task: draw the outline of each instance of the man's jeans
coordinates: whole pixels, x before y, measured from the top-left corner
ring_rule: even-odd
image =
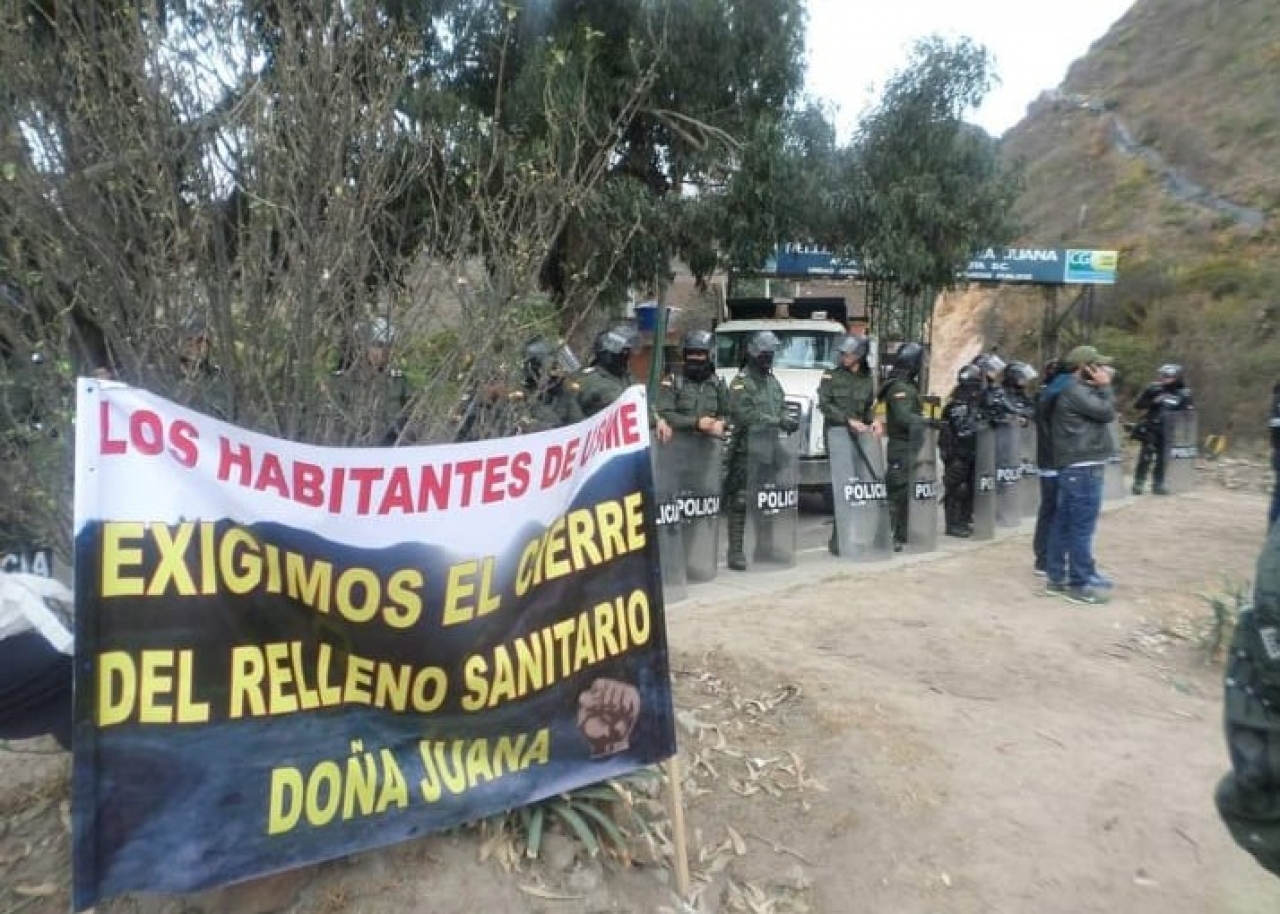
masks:
[[[1058,494],[1054,519],[1050,530],[1046,568],[1048,581],[1075,587],[1084,587],[1097,574],[1092,552],[1092,542],[1101,505],[1105,470],[1104,464],[1061,469],[1058,479]]]
[[[1058,475],[1039,475],[1039,490],[1040,498],[1034,535],[1033,546],[1035,561],[1034,566],[1037,570],[1046,571],[1048,566],[1047,558],[1050,533],[1056,513],[1058,485]]]

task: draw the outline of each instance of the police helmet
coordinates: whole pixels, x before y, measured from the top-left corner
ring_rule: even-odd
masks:
[[[981,370],[976,366],[972,364],[966,364],[960,368],[957,374],[957,383],[962,387],[975,387],[980,384],[982,377]]]
[[[754,334],[748,342],[747,353],[752,359],[764,354],[773,355],[781,345],[780,339],[771,331],[763,330]]]
[[[713,345],[713,336],[709,331],[703,330],[691,330],[684,335],[682,342],[682,351],[686,352],[691,351],[700,351],[711,352]]]
[[[1174,363],[1166,363],[1159,368],[1157,373],[1163,383],[1167,384],[1171,384],[1175,383],[1180,384],[1184,381],[1184,370],[1181,365]]]
[[[620,325],[606,331],[597,338],[598,352],[614,355],[629,354],[633,347],[635,336],[634,331],[624,325]]]
[[[842,355],[852,355],[861,361],[865,361],[869,348],[869,341],[865,336],[855,335],[851,335],[843,338],[837,347],[837,351]]]
[[[905,372],[912,376],[918,374],[923,362],[924,348],[919,342],[908,342],[899,346],[894,355],[893,362],[893,369],[897,372]]]
[[[979,354],[972,362],[989,378],[993,378],[1001,373],[1006,367],[1006,363],[995,352]]]
[[[376,317],[363,326],[363,334],[366,344],[373,346],[390,346],[394,340],[395,336],[394,328],[388,319],[384,317]]]
[[[1020,361],[1012,361],[1006,367],[1004,376],[1006,381],[1017,386],[1024,386],[1031,383],[1038,377],[1038,373],[1030,364]]]
[[[527,342],[524,352],[524,359],[528,362],[535,362],[539,364],[543,364],[549,360],[554,353],[552,346],[545,340],[539,337]]]

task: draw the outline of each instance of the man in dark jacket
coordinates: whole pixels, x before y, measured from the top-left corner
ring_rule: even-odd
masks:
[[[1101,505],[1105,467],[1113,447],[1109,425],[1116,417],[1109,373],[1104,368],[1112,361],[1091,346],[1076,346],[1062,361],[1062,371],[1069,376],[1054,402],[1049,427],[1055,466],[1058,471],[1058,496],[1046,554],[1047,594],[1060,595],[1072,602],[1090,604],[1105,602],[1105,596],[1091,583],[1098,575],[1092,552],[1092,542]]]

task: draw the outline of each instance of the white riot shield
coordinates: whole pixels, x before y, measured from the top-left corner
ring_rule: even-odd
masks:
[[[1121,424],[1119,418],[1111,423],[1109,431],[1112,450],[1105,467],[1103,498],[1108,501],[1122,499],[1126,493],[1124,473]]]
[[[1003,423],[995,427],[996,495],[996,524],[1000,527],[1016,527],[1021,525],[1020,479],[1019,430],[1015,424]]]
[[[690,583],[711,581],[716,577],[718,565],[723,443],[718,439],[692,432],[677,432],[668,447],[676,463],[678,484],[676,494],[681,516],[681,529],[687,578]]]
[[[936,432],[932,427],[921,424],[912,426],[911,441],[911,452],[912,456],[908,481],[908,525],[907,546],[911,552],[923,552],[934,551],[937,547],[939,518],[938,505],[942,488],[937,469],[938,462],[937,453]]]
[[[664,599],[669,603],[683,600],[687,595],[687,579],[679,497],[679,465],[671,444],[662,444],[655,441],[652,450],[656,514],[655,523],[659,546],[659,559],[661,567]]]
[[[774,428],[748,430],[745,442],[747,505],[744,545],[749,567],[755,569],[763,566],[788,567],[795,563],[798,523],[798,434],[784,435]]]
[[[1165,457],[1165,486],[1171,494],[1185,493],[1193,487],[1195,475],[1195,462],[1198,455],[1198,417],[1195,410],[1166,411],[1163,416]]]
[[[1039,481],[1036,450],[1037,446],[1037,433],[1035,423],[1029,420],[1027,424],[1019,427],[1019,451],[1020,465],[1019,498],[1022,517],[1036,517],[1039,506]]]
[[[828,429],[828,454],[832,475],[834,515],[840,559],[854,562],[886,560],[893,556],[888,494],[885,479],[885,460],[882,440],[869,433],[854,435],[838,428]]]
[[[996,477],[995,434],[990,426],[985,424],[979,428],[976,436],[973,493],[973,539],[993,539],[996,525]]]

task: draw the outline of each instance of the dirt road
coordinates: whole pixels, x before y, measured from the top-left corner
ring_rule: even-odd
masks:
[[[856,568],[812,555],[797,569],[769,576],[724,578],[668,610],[696,893],[686,910],[800,912],[1125,912],[1129,914],[1243,914],[1280,909],[1280,884],[1231,843],[1212,806],[1213,787],[1227,765],[1220,728],[1220,665],[1206,665],[1196,632],[1210,614],[1203,597],[1251,579],[1263,535],[1266,495],[1202,485],[1189,496],[1138,499],[1104,513],[1096,546],[1101,565],[1118,583],[1112,603],[1088,608],[1040,595],[1025,532],[985,544],[949,543],[941,556]],[[484,886],[484,911],[677,911],[663,866],[630,868],[573,859],[572,848],[516,871],[477,861],[482,843],[473,833],[438,837],[326,866],[283,888],[282,903],[299,912],[476,911],[477,886]],[[67,838],[57,805],[66,794],[64,758],[0,752],[0,912],[67,910]],[[252,899],[212,895],[196,899],[123,899],[98,910],[171,914],[188,908],[249,912]]]

